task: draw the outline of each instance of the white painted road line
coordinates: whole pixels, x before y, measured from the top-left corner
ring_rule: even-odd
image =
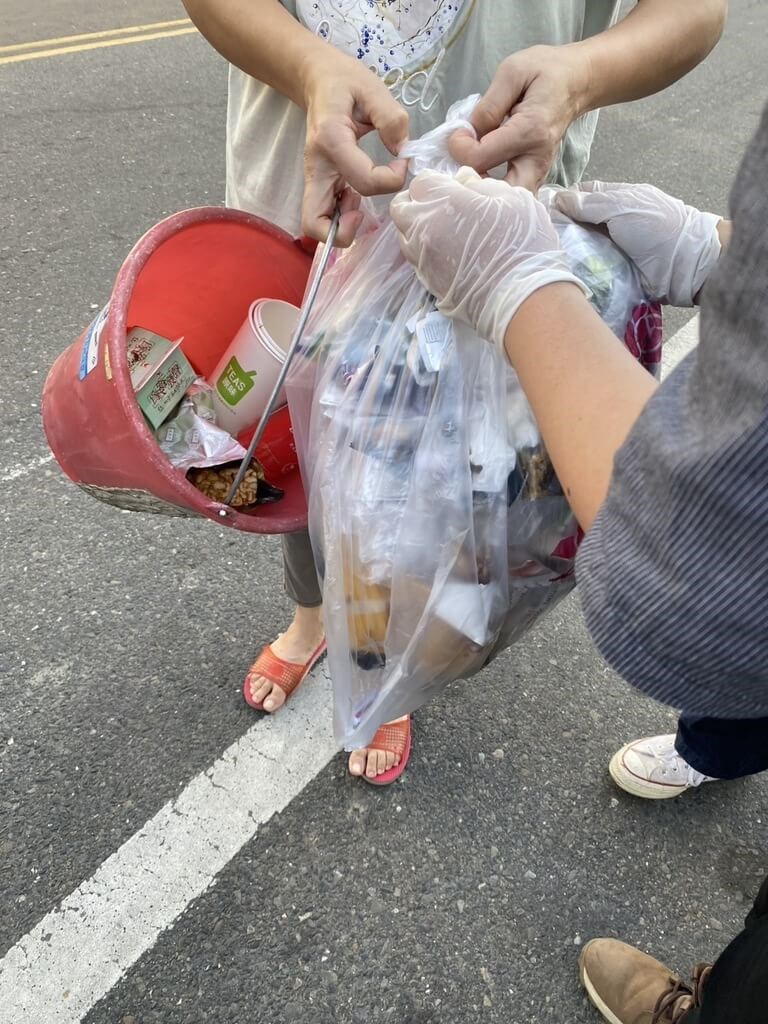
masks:
[[[16,1024],[77,1024],[175,920],[256,833],[259,826],[288,805],[330,760],[338,748],[333,740],[330,681],[322,666],[279,715],[265,718],[229,748],[210,769],[194,778],[177,799],[168,803],[89,878],[8,952],[0,963],[0,1021]]]
[[[0,483],[5,483],[10,482],[27,475],[38,469],[54,460],[54,455],[49,453],[34,460],[27,464],[11,467],[5,470],[0,478]]]
[[[662,375],[665,376],[669,372],[691,351],[697,346],[699,337],[699,314],[697,313],[664,345],[662,356]]]
[[[0,1021],[18,1024],[77,1024],[196,898],[206,891],[217,875],[269,818],[286,807],[332,758],[337,749],[332,733],[332,702],[330,681],[322,666],[280,714],[257,723],[208,770],[194,778],[176,800],[169,802],[76,890],[0,959]],[[666,373],[698,343],[698,315],[672,337],[664,348],[663,368]],[[52,460],[50,454],[25,467],[7,470],[1,481],[13,480]]]

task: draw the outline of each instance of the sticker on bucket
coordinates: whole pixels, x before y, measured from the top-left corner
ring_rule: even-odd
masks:
[[[248,393],[254,387],[254,380],[257,375],[257,371],[244,371],[236,357],[233,356],[230,360],[217,380],[217,390],[221,398],[230,406],[236,406]]]
[[[99,347],[102,331],[107,319],[109,308],[108,302],[92,323],[86,335],[81,356],[79,375],[81,382],[95,368],[98,362]]]

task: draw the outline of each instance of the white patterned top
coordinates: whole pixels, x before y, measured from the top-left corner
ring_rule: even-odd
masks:
[[[384,77],[391,76],[399,70],[410,73],[432,63],[442,48],[449,45],[461,29],[475,4],[474,0],[361,0],[296,0],[297,15],[300,21],[317,34],[339,48],[364,62]]]
[[[410,114],[410,137],[415,139],[444,121],[449,106],[457,100],[486,90],[501,60],[519,49],[541,43],[560,45],[585,38],[609,27],[618,18],[619,0],[280,0],[285,8],[300,22],[339,49],[365,63],[381,77]],[[304,114],[298,107],[270,88],[232,67],[230,71],[227,134],[227,204],[255,213],[293,233],[299,233],[303,186]],[[576,121],[567,134],[550,178],[563,185],[579,180],[586,166],[597,119],[596,111]],[[363,148],[376,160],[387,163],[391,158],[373,133],[362,141]]]

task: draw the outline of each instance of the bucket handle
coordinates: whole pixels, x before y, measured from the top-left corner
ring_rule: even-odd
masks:
[[[293,358],[301,341],[310,316],[335,243],[340,221],[340,208],[337,206],[332,219],[326,243],[284,362],[262,416],[224,503],[231,506],[255,452],[264,435],[268,421],[274,410],[286,379]],[[221,509],[219,514],[223,517],[227,515],[227,510]]]

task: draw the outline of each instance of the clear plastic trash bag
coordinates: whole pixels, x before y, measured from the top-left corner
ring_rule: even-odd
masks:
[[[478,339],[468,327],[442,318],[402,254],[393,224],[370,222],[349,250],[333,255],[304,340],[289,375],[288,396],[309,504],[309,529],[322,586],[337,739],[349,750],[368,744],[379,725],[416,709],[451,681],[473,675],[572,590],[579,531],[540,439],[535,420],[513,370],[491,344]],[[636,354],[650,366],[657,361],[661,343],[658,309],[647,303],[635,269],[605,235],[560,220],[557,227],[575,273],[591,287],[596,308],[621,340],[639,335]],[[449,123],[410,145],[414,171],[427,166],[457,172],[445,149],[448,136],[472,109],[473,97],[449,112]]]

